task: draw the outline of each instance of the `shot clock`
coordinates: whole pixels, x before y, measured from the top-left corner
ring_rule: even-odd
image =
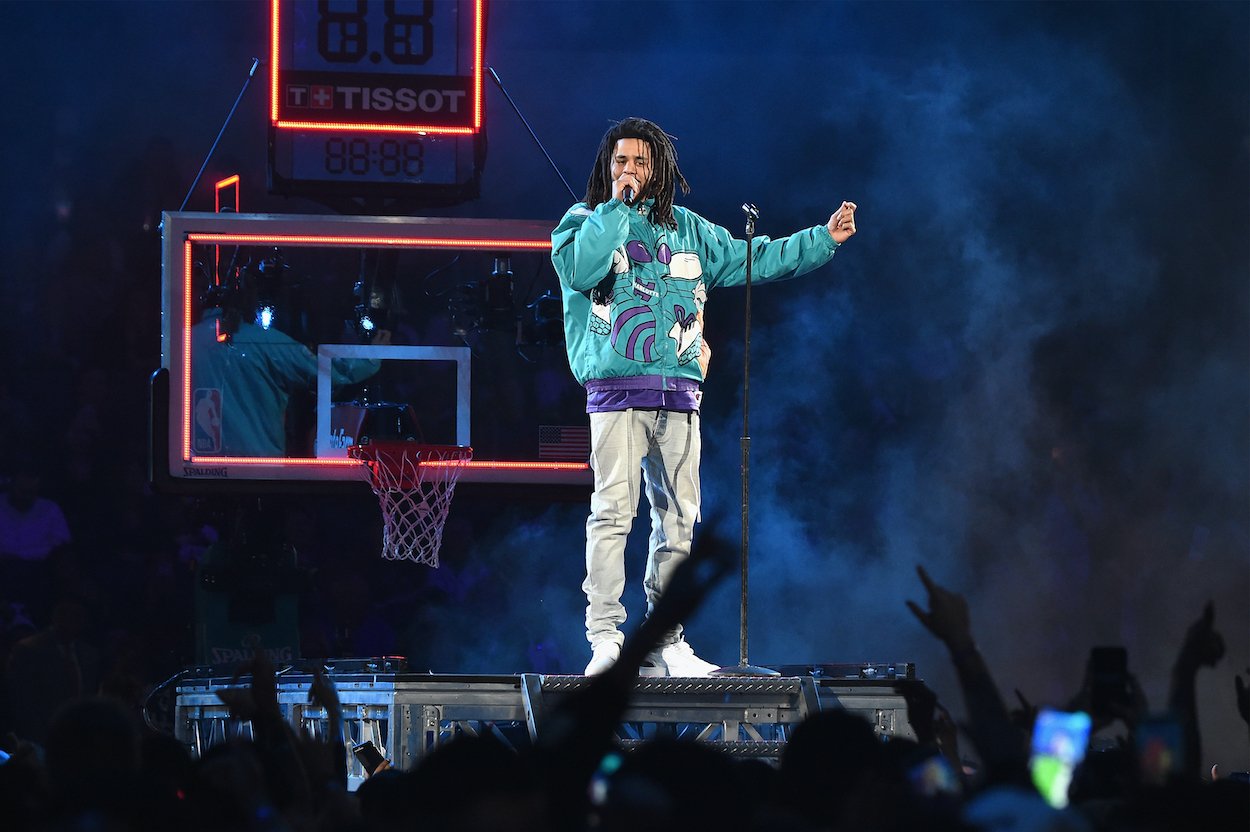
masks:
[[[271,191],[282,194],[411,197],[435,196],[444,201],[474,197],[484,153],[482,85],[486,0],[270,0],[271,33],[269,174]]]

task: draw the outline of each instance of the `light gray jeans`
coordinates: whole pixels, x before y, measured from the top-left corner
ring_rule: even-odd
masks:
[[[591,464],[594,474],[594,491],[587,523],[586,578],[582,586],[588,601],[586,616],[587,639],[593,646],[606,642],[622,643],[624,638],[620,628],[627,618],[621,599],[625,584],[625,545],[637,510],[640,473],[650,507],[651,530],[644,584],[649,614],[662,593],[675,567],[689,555],[700,504],[699,469],[701,450],[699,414],[662,410],[630,410],[589,414],[591,429]],[[663,642],[668,644],[680,638],[682,629],[679,625]]]

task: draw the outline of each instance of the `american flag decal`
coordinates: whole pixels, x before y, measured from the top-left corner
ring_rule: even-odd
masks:
[[[539,427],[539,445],[538,460],[584,462],[588,461],[590,446],[589,426],[564,426],[543,425]]]

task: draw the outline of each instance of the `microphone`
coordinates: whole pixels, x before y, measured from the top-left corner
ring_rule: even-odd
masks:
[[[622,190],[623,200],[627,205],[632,203],[634,195],[632,187],[626,186]]]

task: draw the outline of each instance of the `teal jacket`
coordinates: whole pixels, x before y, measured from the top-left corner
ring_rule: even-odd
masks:
[[[679,206],[674,207],[676,230],[652,224],[646,216],[652,201],[632,208],[615,198],[592,209],[580,202],[569,210],[552,234],[552,260],[561,284],[567,354],[573,374],[583,386],[588,380],[651,377],[659,390],[671,379],[703,380],[698,358],[702,341],[702,312],[708,291],[715,287],[745,285],[746,241],[733,238],[730,232]],[[829,262],[837,247],[826,226],[819,225],[774,241],[760,235],[753,239],[752,283],[765,282],[801,275]]]

